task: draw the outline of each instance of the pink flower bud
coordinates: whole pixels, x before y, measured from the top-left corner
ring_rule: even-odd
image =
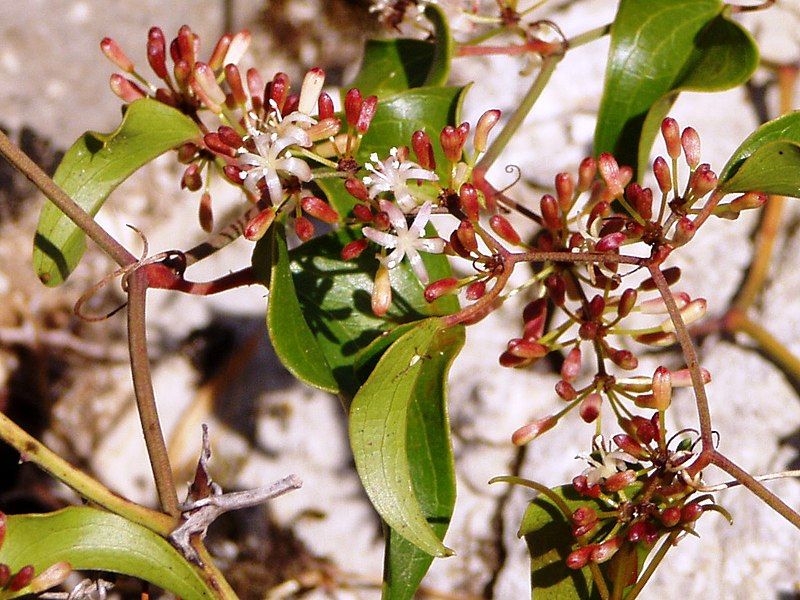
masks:
[[[560,207],[558,201],[552,196],[547,194],[542,197],[540,204],[540,209],[542,216],[544,226],[551,230],[557,230],[561,229],[562,225],[560,213]]]
[[[507,352],[519,358],[532,359],[537,359],[546,355],[549,351],[547,347],[535,342],[521,338],[516,338],[509,341],[507,345]]]
[[[193,66],[197,59],[197,50],[199,39],[197,35],[192,32],[191,28],[187,25],[183,25],[179,30],[178,35],[176,39],[177,43],[177,49],[180,59]]]
[[[290,85],[290,80],[288,75],[282,72],[278,72],[274,76],[271,82],[265,88],[265,93],[264,100],[266,105],[271,100],[275,103],[279,112],[283,113],[286,102],[289,95]]]
[[[432,144],[429,136],[425,131],[417,130],[412,135],[412,147],[416,156],[418,164],[425,169],[431,170],[435,169],[435,161]]]
[[[205,63],[199,62],[195,64],[192,74],[191,85],[193,90],[207,108],[218,114],[222,112],[221,105],[224,104],[226,99],[225,94],[217,82],[216,77],[212,69]]]
[[[496,109],[485,111],[478,121],[475,130],[473,145],[476,151],[480,153],[485,152],[488,145],[488,135],[494,127],[499,121],[501,116],[501,111]]]
[[[315,229],[313,224],[306,217],[300,216],[295,218],[294,223],[294,230],[296,235],[302,242],[306,242],[313,237]]]
[[[384,264],[380,264],[376,273],[373,288],[371,299],[371,307],[373,312],[376,316],[381,317],[387,313],[392,301],[392,292],[389,275],[389,270]]]
[[[325,72],[321,69],[316,67],[309,70],[305,76],[301,88],[298,108],[299,112],[309,115],[313,112],[316,103],[325,81]]]
[[[31,564],[23,567],[11,578],[6,587],[9,591],[16,592],[28,586],[32,581],[35,571],[34,567]]]
[[[246,83],[248,92],[254,104],[254,109],[257,108],[256,104],[260,106],[265,90],[265,85],[262,77],[259,71],[255,68],[251,68],[246,71]]]
[[[671,267],[666,269],[662,270],[662,274],[667,282],[669,286],[673,285],[680,279],[681,271],[679,267]],[[653,291],[657,289],[654,281],[651,276],[642,282],[639,286],[639,290],[644,291]]]
[[[610,352],[610,358],[616,365],[625,370],[633,370],[637,368],[638,364],[638,360],[634,354],[627,350],[614,350]]]
[[[506,368],[518,368],[526,366],[532,363],[534,359],[528,359],[514,355],[507,351],[504,351],[499,358],[499,364]]]
[[[669,507],[664,509],[658,516],[659,519],[664,526],[669,528],[673,527],[679,523],[681,519],[681,508],[676,506],[677,507]]]
[[[517,446],[521,446],[526,444],[551,429],[557,424],[558,420],[555,416],[551,415],[534,421],[516,430],[512,435],[512,443]]]
[[[223,34],[218,40],[213,50],[208,62],[210,68],[215,71],[219,70],[226,64],[224,61],[226,54],[231,43],[232,36],[229,34]]]
[[[614,556],[621,546],[623,541],[623,536],[618,536],[596,546],[591,553],[591,561],[600,564],[609,560]]]
[[[681,510],[681,523],[690,523],[696,521],[702,515],[703,511],[703,507],[696,502],[690,502],[683,506]]]
[[[599,240],[595,246],[595,250],[598,252],[609,252],[617,250],[626,239],[627,235],[623,232],[618,232],[612,233],[606,235]]]
[[[460,208],[471,222],[479,220],[480,205],[478,197],[478,193],[474,185],[467,183],[463,183],[459,191]]]
[[[223,168],[223,172],[227,179],[232,183],[236,185],[242,185],[242,170],[235,165],[225,165]]]
[[[449,277],[438,280],[427,285],[424,291],[424,297],[426,301],[430,303],[443,296],[452,293],[458,289],[459,281],[456,277]]]
[[[486,291],[486,284],[485,280],[482,280],[471,283],[466,289],[465,296],[467,300],[471,301],[475,301],[483,297]]]
[[[555,176],[555,187],[559,206],[562,212],[567,213],[571,207],[575,190],[575,181],[569,173],[560,173]]]
[[[245,238],[251,241],[256,241],[262,238],[266,233],[275,219],[276,213],[274,208],[270,207],[261,211],[261,212],[250,220],[245,227],[243,234]]]
[[[685,216],[679,219],[675,227],[671,242],[674,247],[679,247],[684,245],[690,241],[694,236],[696,232],[696,227],[693,222],[689,217]]]
[[[623,185],[621,181],[619,165],[614,157],[608,153],[602,153],[598,158],[598,170],[609,191],[610,195],[614,198],[621,196],[623,193]]]
[[[562,365],[560,372],[562,379],[567,382],[573,382],[580,373],[582,362],[582,357],[580,347],[576,346],[569,351]]]
[[[581,402],[579,406],[579,414],[583,421],[590,424],[596,420],[600,413],[602,401],[601,395],[595,392],[586,396]]]
[[[680,132],[678,124],[673,118],[667,117],[662,121],[661,128],[661,132],[665,142],[667,150],[667,152],[671,159],[676,160],[680,157],[681,151],[681,143]]]
[[[658,297],[642,302],[640,305],[640,311],[644,314],[666,314],[668,310],[662,297]],[[672,295],[678,309],[685,307],[691,300],[690,296],[684,292],[673,292]]]
[[[133,73],[135,69],[134,64],[127,56],[116,41],[108,37],[106,37],[101,40],[100,45],[102,51],[106,57],[120,69],[128,73]]]
[[[130,103],[146,96],[145,92],[138,85],[119,74],[116,73],[111,75],[110,80],[110,87],[113,93],[127,103]]]
[[[198,215],[200,225],[203,230],[210,233],[213,229],[213,214],[211,200],[211,195],[207,192],[203,193],[199,204]]]
[[[223,141],[219,133],[217,132],[211,132],[204,135],[203,137],[203,141],[207,149],[224,156],[232,157],[236,156],[235,148]]]
[[[607,492],[614,493],[624,489],[636,481],[636,473],[632,470],[628,470],[616,473],[606,479],[602,486]]]
[[[301,207],[303,211],[323,222],[331,224],[339,222],[339,215],[326,201],[314,196],[308,196],[301,199]]]
[[[595,549],[595,545],[588,545],[571,552],[567,557],[565,562],[569,569],[577,570],[581,569],[587,565],[592,553]]]
[[[688,304],[679,311],[686,326],[698,320],[704,316],[707,310],[707,301],[701,297]],[[675,327],[671,319],[667,319],[659,325],[662,331],[669,333],[675,331]]]
[[[584,192],[590,189],[597,173],[597,161],[591,157],[586,157],[581,161],[579,168],[579,175],[578,186],[577,188],[580,193]]]
[[[352,88],[346,93],[344,104],[346,118],[348,125],[355,127],[359,117],[363,100],[360,91],[356,88]]]
[[[458,228],[456,230],[456,234],[463,248],[468,252],[474,252],[478,250],[478,245],[474,227],[470,221],[461,221]]]
[[[617,309],[618,318],[623,318],[629,314],[636,304],[638,297],[637,290],[629,288],[624,291],[620,297]]]
[[[71,564],[65,561],[61,561],[50,566],[34,578],[30,583],[31,592],[37,594],[61,584],[65,581],[72,571]]]
[[[340,254],[342,260],[347,261],[353,260],[360,256],[363,251],[367,248],[369,243],[367,239],[358,239],[350,242],[343,247]]]
[[[690,189],[696,198],[701,198],[711,191],[716,187],[718,180],[717,176],[711,169],[709,163],[704,163],[699,165],[690,178]]]
[[[652,380],[652,389],[655,409],[661,411],[665,410],[670,406],[672,395],[672,384],[670,371],[663,366],[659,366],[655,371]]]
[[[567,401],[572,401],[577,397],[577,393],[575,389],[568,381],[561,380],[555,384],[555,389],[556,393],[562,400]]]
[[[583,496],[594,498],[598,498],[601,492],[600,486],[596,484],[590,486],[587,481],[587,477],[583,475],[579,475],[572,479],[572,484],[576,492]]]
[[[492,230],[501,238],[510,244],[515,245],[521,244],[521,238],[509,221],[504,217],[500,215],[495,215],[490,218],[489,224]]]
[[[249,30],[245,29],[236,33],[231,40],[226,53],[222,62],[223,65],[234,64],[238,64],[241,59],[248,49],[251,42],[251,35]],[[263,89],[263,84],[260,88]]]
[[[646,455],[646,451],[642,447],[634,438],[626,434],[617,434],[612,438],[615,444],[624,452],[636,458],[641,458]]]
[[[653,172],[656,178],[660,190],[662,194],[666,194],[670,192],[672,188],[671,171],[665,160],[660,156],[655,159],[653,166]]]
[[[671,382],[673,387],[689,387],[693,385],[692,383],[691,374],[688,368],[677,370],[678,371],[671,371]],[[704,368],[700,368],[703,383],[706,384],[710,382],[712,378],[710,372]]]
[[[366,133],[376,113],[378,100],[377,96],[372,95],[364,99],[362,103],[358,118],[356,122],[355,127],[358,133],[362,134]]]
[[[187,189],[193,192],[199,190],[202,186],[202,177],[199,171],[199,167],[197,163],[193,163],[188,166],[184,172],[181,181],[181,189]]]
[[[465,122],[457,127],[447,125],[442,131],[440,135],[440,143],[446,157],[450,161],[454,163],[458,162],[461,158],[462,153],[469,130],[469,124]]]
[[[563,306],[565,301],[566,289],[566,281],[562,275],[554,273],[550,275],[546,278],[544,283],[551,301],[557,306]]]
[[[147,52],[147,57],[149,65],[155,74],[161,79],[166,79],[168,75],[166,64],[166,46],[163,31],[157,27],[153,27],[148,31]]]
[[[247,101],[247,95],[244,88],[240,72],[237,66],[233,64],[225,65],[224,71],[225,73],[225,78],[230,88],[235,103],[239,106],[244,106]]]
[[[731,209],[737,212],[744,210],[758,208],[762,206],[767,202],[767,198],[766,194],[759,192],[749,192],[734,199],[730,204]]]
[[[645,345],[660,347],[667,347],[672,345],[678,340],[674,333],[651,333],[634,336],[635,341]]]
[[[696,168],[700,162],[701,151],[699,135],[696,130],[691,127],[686,127],[681,135],[681,145],[683,149],[687,163],[692,170]]]

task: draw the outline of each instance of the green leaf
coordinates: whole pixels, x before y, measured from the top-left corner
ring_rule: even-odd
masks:
[[[719,189],[727,193],[734,192],[761,191],[767,193],[800,197],[800,113],[794,112],[764,124],[749,136],[734,153],[721,172],[719,180]]]
[[[402,264],[391,272],[393,303],[386,318],[376,318],[371,309],[372,275],[377,267],[377,262],[369,251],[365,252],[355,261],[343,261],[340,256],[343,245],[361,236],[356,230],[343,229],[315,239],[290,251],[293,282],[302,313],[330,367],[340,392],[347,398],[352,398],[366,377],[355,371],[363,369],[363,364],[371,361],[361,353],[371,344],[406,323],[434,315],[447,314],[458,310],[458,303],[454,296],[442,298],[431,304],[424,300],[422,286],[407,264]],[[421,253],[432,281],[449,276],[450,272],[449,264],[444,256]],[[386,346],[381,345],[373,349],[372,357],[378,355]]]
[[[272,225],[274,231],[272,236],[273,244],[272,251],[273,263],[270,275],[270,289],[267,313],[267,326],[274,350],[284,366],[297,378],[310,385],[326,391],[335,393],[339,390],[327,360],[308,325],[300,305],[290,267],[290,262],[283,225],[277,222]]]
[[[463,98],[463,93],[466,88],[454,87],[426,87],[409,90],[379,101],[377,111],[369,129],[362,140],[356,159],[362,163],[368,160],[371,153],[375,152],[382,158],[388,157],[390,147],[408,146],[411,142],[411,135],[418,130],[426,130],[433,139],[438,138],[439,133],[444,126],[455,123]],[[315,180],[333,206],[338,212],[343,223],[356,201],[344,188],[344,183],[341,179],[324,178]],[[448,164],[438,144],[434,142],[434,151],[437,164],[437,172],[442,179],[448,175]]]
[[[442,333],[436,341],[437,346],[430,351],[417,381],[408,411],[406,442],[406,448],[414,494],[418,500],[423,514],[439,539],[443,539],[448,527],[455,503],[456,489],[453,452],[451,446],[446,393],[447,374],[453,361],[463,346],[465,337],[463,326]],[[406,600],[412,598],[432,561],[432,557],[418,548],[395,530],[390,530],[386,543],[383,600]]]
[[[56,562],[68,561],[74,570],[98,570],[124,574],[148,581],[183,598],[192,599],[213,599],[219,597],[213,590],[209,589],[197,571],[165,540],[150,530],[112,513],[89,507],[69,507],[53,513],[7,516],[7,536],[0,550],[0,563],[8,564],[13,573],[28,564],[34,565],[37,574]],[[25,589],[3,598],[12,598],[26,594]]]
[[[408,453],[408,414],[424,363],[445,348],[438,346],[447,334],[441,334],[442,319],[432,318],[422,322],[395,342],[380,359],[375,369],[353,399],[350,410],[350,439],[356,466],[367,493],[379,514],[394,531],[423,551],[433,556],[445,556],[450,553],[428,522],[415,493]]]
[[[135,171],[168,150],[202,135],[195,122],[175,109],[157,101],[145,98],[130,104],[118,129],[110,134],[87,132],[67,151],[54,176],[54,181],[77,203],[92,216],[96,214],[112,191]],[[46,202],[43,208],[34,242],[34,268],[41,281],[49,286],[56,286],[63,282],[76,267],[85,250],[85,234],[51,202]]]
[[[531,576],[532,598],[543,598],[557,600],[596,600],[601,597],[593,582],[592,575],[588,567],[578,570],[567,568],[566,559],[572,550],[573,536],[570,523],[553,501],[543,495],[538,495],[528,506],[518,532],[518,537],[525,537],[531,558]],[[571,511],[588,504],[597,511],[607,511],[607,506],[598,500],[581,497],[570,484],[552,489],[554,493],[562,498]],[[630,567],[629,563],[633,549],[626,543],[610,561],[600,566],[610,587],[619,567]],[[649,552],[641,543],[635,549],[639,572]],[[633,484],[631,491],[639,489],[638,484]]]
[[[365,47],[361,68],[351,86],[359,89],[363,96],[376,95],[380,98],[412,88],[427,86],[443,86],[447,82],[454,45],[446,18],[438,6],[430,5],[426,8],[425,14],[434,26],[435,42],[405,38],[382,40],[367,40]]]
[[[595,135],[595,153],[612,152],[620,163],[637,167],[640,177],[647,165],[650,149],[662,120],[680,91],[722,91],[745,82],[756,68],[758,61],[757,47],[748,32],[728,18],[724,3],[720,0],[661,0],[655,3],[650,0],[622,0],[611,28],[611,43],[604,87]]]

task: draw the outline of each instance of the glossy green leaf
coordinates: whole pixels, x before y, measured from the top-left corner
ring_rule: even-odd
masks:
[[[445,556],[449,553],[427,520],[415,493],[407,447],[408,415],[424,362],[445,349],[438,344],[448,334],[441,334],[442,319],[433,317],[422,322],[395,342],[382,356],[373,372],[355,396],[350,408],[350,439],[356,466],[366,491],[378,513],[394,531],[423,551],[433,556]]]
[[[728,89],[745,82],[756,68],[758,61],[758,50],[749,33],[728,18],[722,0],[661,0],[655,3],[650,0],[622,0],[611,28],[611,43],[604,87],[595,135],[595,153],[612,152],[620,163],[636,167],[641,175],[647,166],[650,149],[662,120],[680,91],[718,91]]]
[[[376,95],[381,98],[412,88],[427,86],[443,86],[447,82],[454,45],[447,21],[440,8],[435,5],[428,5],[425,14],[434,26],[434,41],[404,38],[394,39],[368,40],[365,46],[361,69],[350,87],[358,88],[363,96]]]
[[[94,217],[111,192],[134,172],[166,151],[201,135],[196,123],[175,109],[151,99],[141,99],[130,104],[118,129],[110,134],[87,132],[67,151],[54,176],[54,180],[72,199]],[[51,202],[46,202],[43,208],[34,242],[34,268],[40,279],[48,286],[56,286],[63,282],[77,265],[85,250],[85,234]]]
[[[388,157],[389,148],[410,145],[412,134],[418,130],[426,130],[434,141],[443,127],[454,123],[459,113],[465,88],[453,87],[426,87],[405,91],[379,101],[376,114],[368,131],[364,137],[356,157],[361,162],[368,160],[371,153],[376,152],[380,158]],[[315,181],[338,212],[343,223],[355,203],[354,198],[347,193],[342,179],[324,178]],[[447,164],[437,142],[433,144],[437,166],[437,172],[441,178],[447,176]]]
[[[572,550],[573,536],[570,523],[553,501],[540,494],[528,506],[518,532],[518,537],[525,537],[531,558],[531,576],[532,598],[554,600],[597,600],[601,596],[594,585],[589,567],[578,570],[569,569],[566,565],[566,559]],[[600,566],[610,587],[616,570],[624,561],[632,560],[631,551],[636,552],[639,573],[649,551],[640,543],[635,551],[624,545],[611,561]],[[589,499],[578,495],[570,484],[552,489],[554,493],[562,498],[571,511],[588,504],[597,511],[604,511],[608,508],[598,500]]]
[[[719,188],[726,192],[762,191],[768,193],[800,197],[800,113],[794,112],[762,125],[745,140],[734,153],[721,172],[719,179]]]
[[[290,267],[290,262],[283,225],[277,222],[272,225],[274,230],[272,251],[273,263],[270,276],[270,289],[267,313],[267,326],[274,350],[285,367],[296,377],[302,381],[317,388],[334,393],[338,391],[338,386],[327,360],[308,325],[300,305]]]
[[[183,598],[195,600],[219,598],[217,594],[207,586],[196,570],[165,540],[150,530],[112,513],[89,507],[69,507],[53,513],[30,515],[10,515],[7,519],[7,532],[5,541],[0,549],[0,563],[8,564],[13,572],[28,564],[34,565],[37,574],[56,562],[67,561],[75,570],[97,570],[124,574],[148,581]],[[5,597],[12,598],[26,594],[25,589]]]
[[[448,527],[455,502],[456,488],[453,453],[450,438],[446,391],[447,375],[451,364],[462,348],[465,339],[463,326],[445,332],[436,339],[436,346],[429,350],[416,384],[408,411],[406,441],[406,448],[414,494],[426,519],[439,539],[443,539]],[[386,544],[383,596],[384,600],[406,600],[412,598],[433,559],[396,531],[390,529]]]

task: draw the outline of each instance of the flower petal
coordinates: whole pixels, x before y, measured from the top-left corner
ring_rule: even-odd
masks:
[[[364,227],[362,230],[363,235],[370,240],[386,248],[396,248],[397,246],[398,238],[388,233],[369,227]]]
[[[428,274],[424,264],[422,258],[415,248],[407,248],[406,255],[414,272],[422,284],[427,284],[429,280]]]
[[[380,200],[379,205],[382,211],[386,213],[389,218],[391,224],[396,231],[407,231],[408,229],[406,218],[404,214],[395,204],[385,200]]]

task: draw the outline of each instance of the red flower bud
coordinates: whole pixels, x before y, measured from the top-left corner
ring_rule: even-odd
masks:
[[[209,232],[213,231],[213,214],[211,200],[211,195],[207,192],[202,194],[199,205],[198,216],[201,227],[204,231]]]
[[[671,374],[669,370],[663,366],[659,366],[655,371],[652,380],[652,388],[655,408],[660,411],[666,410],[670,406],[672,395],[672,389]]]
[[[666,527],[673,527],[679,523],[681,519],[681,515],[682,511],[680,507],[668,507],[663,510],[658,516],[662,524]]]
[[[299,104],[300,98],[299,94],[293,93],[288,95],[280,113],[284,116],[289,114],[299,109]]]
[[[743,210],[758,208],[762,206],[767,202],[767,198],[766,194],[759,192],[749,192],[734,199],[730,204],[731,209],[739,212]]]
[[[274,208],[270,207],[261,211],[261,212],[250,220],[245,227],[243,234],[246,239],[253,241],[257,241],[263,237],[275,219],[276,213]]]
[[[18,591],[28,586],[31,582],[35,573],[35,569],[32,565],[28,565],[21,568],[10,580],[7,585],[7,589],[13,592]]]
[[[338,222],[339,216],[337,212],[325,201],[315,196],[307,196],[301,199],[301,207],[304,212],[326,223],[332,224]]]
[[[587,565],[596,545],[588,545],[572,552],[568,555],[565,562],[568,568],[575,570],[581,569]]]
[[[424,293],[425,300],[430,303],[444,295],[450,294],[458,289],[459,281],[456,277],[449,277],[435,281],[426,286]]]
[[[703,511],[703,507],[696,502],[690,502],[683,506],[681,510],[681,519],[680,519],[682,523],[688,523],[696,521],[702,515]]]
[[[558,420],[555,416],[551,415],[532,422],[516,430],[512,435],[512,444],[519,446],[524,445],[551,429],[557,424]]]
[[[355,126],[358,133],[362,134],[366,133],[376,112],[378,99],[377,96],[372,95],[364,99]]]
[[[412,147],[416,156],[418,164],[425,169],[434,170],[436,165],[431,141],[429,136],[425,131],[417,130],[412,135]]]
[[[638,297],[637,290],[629,288],[624,291],[620,297],[619,303],[617,309],[617,313],[620,318],[623,318],[629,314],[635,305]]]
[[[608,234],[601,238],[596,244],[595,249],[598,252],[609,252],[617,250],[626,239],[627,235],[623,232],[617,232]]]
[[[242,185],[242,170],[238,167],[234,165],[226,165],[223,168],[223,172],[227,179],[236,185]]]
[[[351,126],[355,127],[359,117],[363,100],[360,91],[356,88],[352,88],[346,93],[344,105],[347,123]]]
[[[128,73],[133,73],[135,69],[134,64],[127,56],[116,41],[108,37],[106,37],[101,40],[100,45],[102,51],[109,60],[122,70]]]
[[[532,359],[537,359],[546,355],[549,351],[547,347],[535,342],[521,338],[516,338],[509,341],[507,347],[507,352],[519,358]]]
[[[186,168],[181,179],[181,189],[188,189],[193,192],[199,190],[202,186],[202,177],[199,171],[199,167],[197,163],[193,163]]]
[[[662,274],[666,280],[669,286],[673,285],[680,279],[681,271],[679,267],[671,267],[666,269],[662,270]],[[639,286],[640,291],[653,291],[657,289],[654,280],[650,277],[642,282]]]
[[[235,64],[229,64],[224,67],[225,78],[231,90],[235,104],[239,106],[244,106],[247,101],[247,94],[246,94],[239,69]]]
[[[569,351],[562,365],[560,373],[563,380],[570,383],[576,379],[580,372],[582,363],[582,357],[580,347],[576,346]]]
[[[598,393],[594,392],[586,396],[581,402],[579,406],[579,413],[581,418],[587,423],[594,422],[597,418],[599,416],[602,402],[602,398]]]
[[[576,492],[583,496],[594,498],[598,498],[601,492],[600,486],[596,484],[590,486],[588,483],[587,477],[583,475],[579,475],[572,479],[572,484]]]
[[[235,148],[223,141],[219,133],[215,132],[206,133],[203,139],[206,147],[213,152],[230,157],[235,157],[236,153]]]
[[[595,159],[591,157],[587,157],[582,160],[579,167],[578,191],[582,193],[590,189],[597,173],[597,163]]]
[[[343,247],[340,254],[342,260],[349,261],[357,258],[368,247],[369,241],[366,239],[358,239],[350,242]]]
[[[277,107],[279,112],[283,113],[286,102],[289,95],[290,81],[288,75],[282,72],[277,72],[270,83],[265,88],[265,95],[264,99],[266,104],[271,99]],[[248,76],[251,74],[248,70]]]
[[[109,82],[112,92],[125,102],[130,103],[146,96],[145,91],[135,83],[116,73],[111,75]]]
[[[671,171],[664,158],[659,156],[655,160],[653,164],[653,172],[656,178],[660,191],[665,195],[671,191],[672,187]]]
[[[257,69],[251,68],[246,71],[246,80],[247,88],[253,104],[253,108],[256,109],[260,107],[265,89],[265,85],[260,73]]]
[[[577,393],[575,389],[568,381],[561,380],[555,384],[555,390],[558,396],[562,399],[566,401],[572,401],[577,397]]]
[[[624,489],[636,481],[636,473],[632,470],[628,469],[628,470],[616,473],[605,480],[602,487],[610,493],[615,493]]]
[[[459,191],[460,208],[471,222],[479,220],[480,205],[476,188],[471,183],[463,183]]]
[[[498,122],[501,116],[501,110],[493,109],[485,112],[480,118],[476,126],[473,142],[474,147],[477,152],[481,153],[485,151],[488,145],[488,136],[490,132]]]
[[[612,438],[615,444],[624,452],[636,458],[640,458],[646,455],[645,451],[635,439],[629,435],[625,434],[617,434]]]
[[[602,179],[605,183],[612,198],[616,198],[622,195],[624,189],[620,172],[620,168],[615,158],[610,153],[603,153],[597,158],[598,170]]]
[[[681,156],[681,143],[680,132],[678,124],[673,118],[667,117],[662,121],[661,128],[661,132],[665,142],[667,150],[667,152],[671,159],[676,160]]]
[[[623,536],[618,536],[596,546],[591,553],[591,561],[599,564],[610,560],[619,549],[621,547],[623,540]]]
[[[313,237],[315,229],[313,223],[303,216],[295,217],[294,224],[294,230],[298,238],[303,242],[310,240]]]
[[[163,31],[157,27],[153,27],[148,31],[147,52],[147,57],[149,65],[156,75],[161,79],[166,79],[168,75],[166,64],[166,45]]]
[[[521,238],[509,221],[504,217],[500,215],[495,215],[490,218],[489,224],[492,230],[505,241],[513,245],[519,245],[521,242]]]
[[[462,153],[469,130],[469,124],[465,122],[456,127],[448,125],[442,131],[440,135],[440,143],[446,157],[450,161],[454,163],[458,162],[461,158]]]
[[[551,301],[557,306],[563,306],[565,301],[566,289],[566,281],[562,275],[554,273],[550,275],[546,278],[544,283]]]
[[[208,62],[209,66],[215,71],[221,69],[224,65],[224,60],[231,44],[232,36],[231,34],[223,34],[218,40],[213,50]]]
[[[470,221],[461,221],[458,228],[456,230],[456,234],[460,243],[467,252],[474,252],[478,250],[478,245],[474,227]]]
[[[555,176],[555,187],[559,206],[562,212],[566,214],[572,205],[573,198],[575,191],[575,181],[569,173],[560,173]]]
[[[540,204],[540,208],[544,226],[551,230],[559,230],[562,226],[559,203],[553,196],[547,194],[542,197]]]
[[[467,300],[472,301],[478,300],[485,294],[486,290],[486,280],[479,280],[481,281],[476,281],[470,284],[466,289],[465,295]]]
[[[681,135],[681,143],[687,163],[691,169],[695,169],[699,165],[701,153],[700,139],[696,130],[691,127],[686,127]]]

